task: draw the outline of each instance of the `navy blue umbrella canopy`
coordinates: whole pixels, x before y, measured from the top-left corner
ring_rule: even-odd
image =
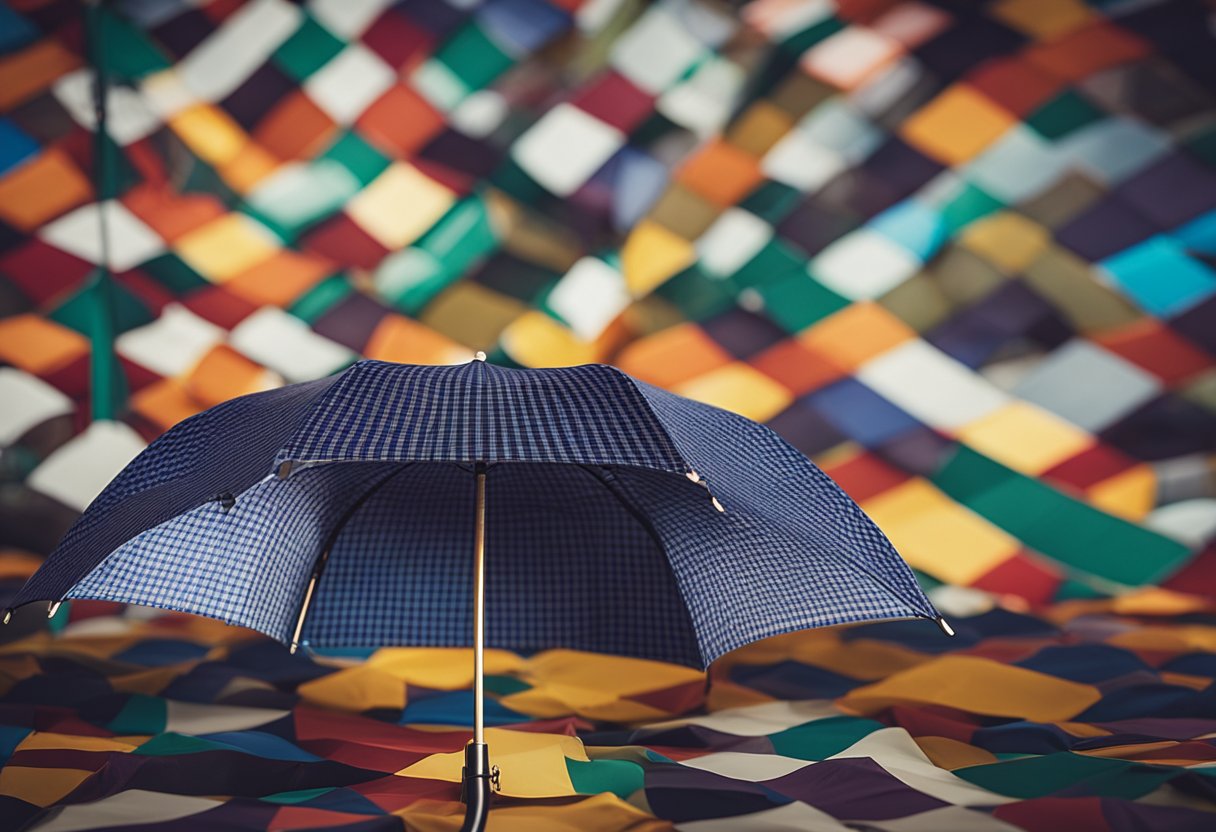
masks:
[[[703,666],[745,643],[792,630],[875,619],[938,616],[886,537],[825,474],[767,428],[731,413],[662,391],[605,364],[553,369],[506,369],[480,361],[445,368],[361,361],[337,376],[235,399],[184,421],[154,442],[105,489],[17,596],[16,604],[77,598],[113,600],[200,614],[260,631],[287,644],[298,639],[319,648],[394,645],[469,646],[473,638],[474,473],[484,473],[485,639],[490,646],[526,651],[560,646]]]

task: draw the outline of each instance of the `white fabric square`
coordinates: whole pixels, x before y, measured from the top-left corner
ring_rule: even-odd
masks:
[[[834,151],[851,165],[860,163],[874,151],[882,142],[885,134],[863,117],[851,106],[840,98],[834,98],[814,108],[799,123],[798,128],[811,142]]]
[[[745,79],[742,71],[737,65],[725,60],[714,58],[701,65],[690,78],[677,84],[660,96],[656,103],[656,110],[673,122],[704,138],[716,133],[726,123],[735,107]]]
[[[175,68],[170,68],[147,76],[140,84],[139,91],[143,104],[164,121],[200,102],[198,97],[188,88]]]
[[[1085,339],[1073,339],[1053,352],[1021,380],[1015,390],[1015,394],[1056,414],[1093,433],[1101,431],[1158,394],[1162,388],[1156,377],[1139,367]]]
[[[906,56],[886,66],[848,94],[847,99],[859,112],[872,117],[878,117],[887,112],[912,91],[918,82],[924,75],[924,68],[915,60]]]
[[[212,102],[219,101],[235,90],[270,57],[273,52],[297,30],[303,17],[300,8],[286,0],[252,0],[225,19],[224,24],[192,51],[176,66],[184,83],[196,96]]]
[[[852,88],[899,55],[900,47],[895,41],[866,27],[852,25],[839,31],[808,49],[801,59],[801,65],[811,75],[843,88]]]
[[[470,90],[462,80],[443,63],[432,58],[425,61],[410,74],[409,80],[412,87],[431,104],[438,109],[445,112],[453,110],[470,94]]]
[[[0,446],[10,445],[31,429],[55,417],[71,413],[75,409],[72,401],[58,390],[38,378],[11,367],[0,367],[0,402],[5,403],[0,409]]]
[[[111,480],[145,447],[145,443],[134,430],[122,422],[110,421],[95,421],[82,432],[57,449],[31,473],[26,482],[30,488],[48,496],[73,509],[83,511]]]
[[[972,182],[1007,204],[1012,204],[1031,199],[1055,184],[1070,164],[1066,155],[1023,125],[1016,125],[969,165],[966,174]]]
[[[1009,401],[1009,397],[959,362],[920,339],[913,339],[867,362],[855,373],[858,379],[911,415],[928,425],[947,431],[963,427],[1001,407]]]
[[[509,105],[502,95],[492,90],[479,90],[465,97],[449,115],[449,123],[456,129],[467,136],[474,138],[485,138],[500,126],[509,113]]]
[[[801,2],[784,2],[750,3],[742,8],[742,17],[748,25],[767,35],[770,41],[783,41],[834,15],[837,3],[832,0],[805,0]]]
[[[872,299],[884,294],[907,279],[920,268],[921,262],[914,254],[883,235],[865,227],[854,231],[832,243],[810,262],[811,273],[822,283],[845,297],[853,299]]]
[[[622,273],[604,261],[593,257],[584,257],[576,262],[549,294],[548,306],[561,317],[581,341],[594,341],[631,301]]]
[[[126,208],[120,201],[112,200],[104,203],[109,241],[110,268],[117,272],[124,272],[164,252],[164,243],[160,237]],[[100,211],[103,203],[92,203],[76,209],[46,225],[39,232],[39,237],[47,243],[95,264],[101,264],[102,258]]]
[[[732,275],[756,255],[773,236],[772,226],[752,213],[736,207],[731,207],[724,211],[702,235],[695,244],[702,268],[716,276],[725,277]]]
[[[1059,147],[1070,161],[1105,184],[1115,184],[1135,174],[1167,152],[1171,145],[1170,139],[1154,128],[1133,120],[1116,116],[1082,128],[1060,140]]]
[[[348,124],[354,121],[363,111],[392,86],[396,79],[396,73],[372,51],[357,42],[347,47],[306,80],[304,88],[310,98],[339,124]]]
[[[569,103],[562,103],[552,109],[517,140],[511,152],[515,160],[534,180],[556,195],[567,197],[584,184],[625,142],[625,136],[620,130],[599,120]]]
[[[802,130],[796,128],[786,133],[765,155],[761,162],[761,168],[767,177],[803,191],[813,192],[821,187],[846,168],[847,164],[840,154],[811,140]]]
[[[358,38],[379,16],[384,9],[393,4],[395,0],[308,0],[307,7],[310,14],[326,28],[343,39],[348,41]]]
[[[106,100],[107,110],[107,130],[117,143],[124,146],[143,138],[157,129],[161,124],[161,119],[133,88],[122,86],[110,86],[107,90]],[[91,131],[96,128],[96,115],[94,102],[93,73],[87,69],[81,69],[62,76],[52,87],[56,98],[78,124]]]
[[[660,7],[652,7],[615,41],[609,60],[615,69],[642,89],[653,94],[660,93],[680,78],[705,52],[704,48],[671,13]]]
[[[195,314],[180,304],[172,303],[164,307],[160,316],[148,325],[126,331],[116,339],[115,346],[119,354],[165,377],[179,376],[191,370],[206,353],[225,339],[226,331]]]
[[[253,360],[280,373],[289,382],[307,381],[328,375],[342,368],[356,357],[347,348],[315,333],[301,320],[278,308],[266,306],[247,317],[231,332],[229,344]]]

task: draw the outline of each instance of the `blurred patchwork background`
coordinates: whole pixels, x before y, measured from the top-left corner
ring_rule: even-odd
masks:
[[[596,657],[501,657],[498,724],[527,723],[524,740],[549,731],[567,738],[547,785],[526,788],[502,815],[524,825],[558,817],[571,828],[742,829],[738,816],[766,812],[767,828],[1036,829],[1065,816],[1073,829],[1212,828],[1216,721],[1216,40],[1209,6],[1175,0],[840,0],[483,0],[113,0],[87,25],[78,2],[4,0],[0,7],[0,590],[11,594],[110,477],[169,425],[232,396],[334,373],[362,357],[417,363],[465,362],[476,349],[515,367],[611,362],[642,379],[765,422],[822,466],[879,524],[962,631],[956,643],[898,624],[803,635],[748,649],[719,669],[707,699],[701,675],[629,663],[608,692]],[[407,651],[386,651],[370,665],[344,669],[276,656],[273,645],[201,623],[78,603],[50,623],[64,638],[33,634],[0,652],[0,809],[32,823],[48,805],[122,799],[190,829],[200,813],[238,828],[358,822],[446,829],[455,796],[432,752],[458,750],[461,738],[375,725],[460,722],[467,680]],[[246,795],[238,776],[167,804],[179,781],[112,768],[156,736],[164,760],[188,754],[162,737],[191,736],[213,753],[278,760],[282,779]],[[646,721],[737,706],[769,708],[768,716],[647,730]],[[722,760],[696,768],[675,761],[741,751],[799,760],[805,768]],[[109,81],[105,130],[97,131],[91,60]],[[381,766],[388,746],[414,754],[425,771]],[[340,731],[303,706],[358,711]],[[834,763],[858,796],[818,786]],[[371,797],[350,767],[395,780]],[[908,792],[883,816],[866,794]],[[182,700],[222,709],[173,720]],[[18,633],[43,628],[41,611],[16,621]],[[235,707],[282,710],[237,718]]]

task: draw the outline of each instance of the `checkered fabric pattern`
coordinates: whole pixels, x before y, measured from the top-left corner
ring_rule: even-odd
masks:
[[[488,644],[520,651],[562,646],[703,666],[744,643],[796,629],[869,619],[937,616],[910,572],[878,529],[831,480],[762,425],[636,382],[610,366],[545,370],[497,368],[477,360],[455,368],[360,362],[327,386],[309,383],[235,401],[172,429],[144,452],[77,523],[90,533],[71,533],[14,601],[18,604],[63,597],[122,601],[207,615],[290,640],[310,576],[326,549],[330,553],[305,633],[318,647],[400,645],[455,646],[471,644],[473,511],[473,471],[469,457],[487,464]],[[178,476],[214,481],[233,472],[232,454],[261,447],[264,477],[249,489],[199,503],[197,492],[170,494],[160,486]],[[116,513],[120,531],[101,534],[115,505],[129,501],[174,517],[132,533],[129,513]],[[298,426],[277,455],[265,452],[265,438],[293,420]],[[96,538],[131,537],[95,565]],[[707,462],[708,484],[675,454],[677,446],[688,459]],[[281,459],[303,463],[286,479],[275,473]],[[266,425],[251,445],[226,441],[250,434],[249,425]],[[201,457],[195,445],[209,440],[214,447]],[[215,457],[220,473],[200,474]],[[172,476],[153,476],[158,459]]]
[[[1039,604],[1154,585],[1209,595],[1215,585],[1216,344],[1216,139],[1211,28],[1203,4],[1178,0],[1123,3],[1037,0],[828,2],[668,0],[651,4],[532,0],[390,2],[113,0],[104,14],[110,146],[118,160],[112,199],[102,200],[92,179],[90,79],[76,6],[53,0],[0,4],[0,387],[7,540],[46,553],[122,465],[172,424],[240,394],[333,375],[361,358],[446,365],[485,349],[493,363],[535,367],[610,362],[646,382],[762,421],[823,466],[885,531],[925,585],[969,586]],[[89,362],[100,302],[91,280],[103,256],[98,231],[104,209],[109,234],[112,346],[128,395],[117,422],[89,425]]]

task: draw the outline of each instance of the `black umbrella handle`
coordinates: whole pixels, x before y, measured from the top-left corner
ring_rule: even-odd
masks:
[[[467,805],[461,832],[481,832],[485,829],[493,793],[499,789],[499,771],[497,766],[489,766],[488,744],[471,742],[466,746],[465,757],[465,765],[462,771],[462,800]]]

